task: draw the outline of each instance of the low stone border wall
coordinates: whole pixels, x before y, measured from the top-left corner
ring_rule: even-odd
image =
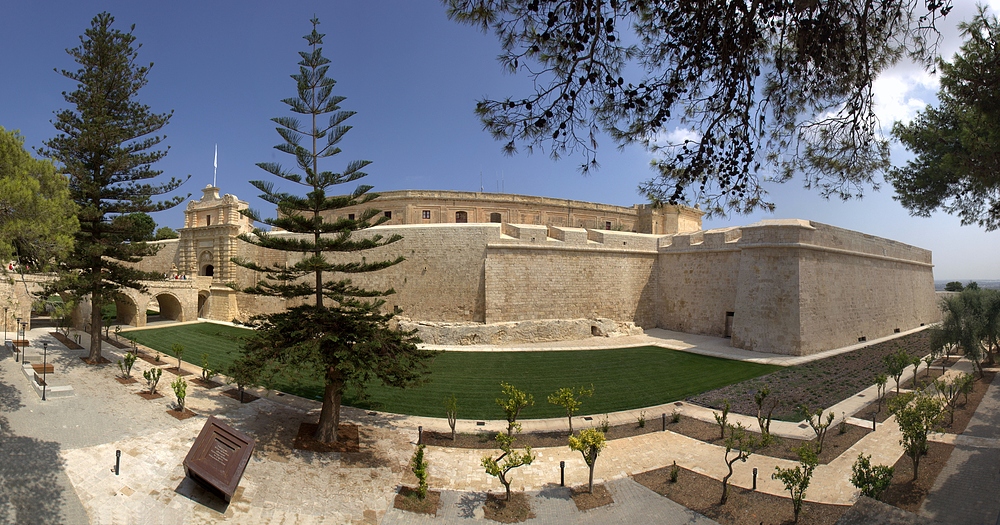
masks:
[[[624,322],[603,318],[593,319],[548,319],[485,324],[479,323],[416,322],[406,319],[399,319],[399,327],[405,330],[417,329],[417,334],[425,344],[442,345],[496,345],[574,340],[586,339],[594,336],[607,337],[642,335],[644,330],[631,322]]]

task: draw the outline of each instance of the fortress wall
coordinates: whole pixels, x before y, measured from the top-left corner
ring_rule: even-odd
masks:
[[[808,354],[830,348],[856,344],[861,336],[868,340],[890,335],[897,329],[902,331],[939,321],[941,316],[934,288],[930,251],[896,242],[813,222],[815,229],[807,239],[817,246],[853,251],[849,253],[821,250],[802,250],[800,257],[800,300],[802,344],[801,353]]]
[[[798,254],[794,249],[757,247],[752,249],[744,247],[741,251],[738,269],[739,280],[735,291],[733,327],[731,345],[738,348],[791,355],[801,355],[801,343],[799,301],[799,277],[800,267]]]
[[[906,330],[937,320],[930,252],[890,240],[803,220],[775,220],[760,222],[742,229],[740,275],[732,345],[747,349],[796,355],[803,355],[857,343],[860,336],[870,339],[892,334],[895,329]]]
[[[575,228],[541,227],[526,225],[504,225],[504,237],[488,247],[485,264],[486,323],[541,319],[606,318],[622,321],[631,321],[641,326],[651,327],[656,325],[653,304],[655,296],[656,237],[623,232],[587,231]]]
[[[656,300],[656,312],[657,326],[666,329],[721,337],[725,335],[726,313],[734,311],[739,275],[740,252],[736,244],[740,234],[740,230],[731,228],[661,238],[657,274],[658,290]]]
[[[384,226],[357,233],[355,235],[402,235],[402,240],[378,249],[366,251],[364,255],[370,261],[392,259],[401,255],[407,259],[401,263],[373,273],[344,276],[365,287],[380,289],[393,288],[397,293],[386,298],[386,306],[402,308],[402,316],[420,320],[456,322],[467,321],[483,322],[486,314],[484,299],[485,282],[484,265],[487,244],[499,241],[501,224],[453,224]]]
[[[172,267],[180,268],[178,256],[179,245],[179,239],[170,239],[161,241],[154,241],[147,243],[152,246],[158,246],[159,249],[155,255],[145,257],[139,262],[131,265],[142,271],[155,272],[161,274],[166,274],[170,273]]]

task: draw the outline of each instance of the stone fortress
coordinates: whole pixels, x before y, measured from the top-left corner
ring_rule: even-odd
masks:
[[[370,204],[388,217],[387,223],[355,235],[402,235],[402,241],[362,254],[368,261],[404,255],[405,262],[376,273],[351,276],[357,285],[396,289],[385,305],[401,313],[402,325],[417,328],[425,342],[444,344],[497,344],[579,338],[653,328],[730,338],[736,348],[801,356],[881,337],[938,321],[940,315],[934,290],[931,252],[902,243],[806,220],[767,220],[742,227],[701,230],[701,211],[683,206],[616,206],[518,195],[441,191],[391,191]],[[267,264],[291,264],[298,255],[264,250],[237,239],[237,235],[253,230],[250,221],[238,212],[248,204],[209,185],[200,200],[189,201],[179,239],[160,242],[160,253],[141,262],[140,268],[165,274],[164,282],[151,282],[148,295],[126,291],[118,300],[120,322],[143,326],[147,305],[158,302],[162,317],[181,320],[206,319],[244,321],[254,315],[286,308],[286,300],[248,295],[230,288],[252,285],[263,276],[230,263],[234,255]],[[361,210],[343,209],[338,214],[348,216]]]

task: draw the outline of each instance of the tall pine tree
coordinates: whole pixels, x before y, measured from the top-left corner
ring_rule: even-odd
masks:
[[[258,163],[259,167],[285,181],[305,187],[304,197],[278,191],[271,182],[250,181],[262,193],[261,198],[277,206],[278,218],[261,219],[257,211],[244,212],[253,220],[285,231],[278,234],[257,229],[240,238],[259,247],[288,252],[290,261],[302,255],[294,264],[262,266],[248,260],[234,259],[235,264],[266,274],[267,279],[244,291],[248,293],[302,300],[302,304],[279,313],[255,317],[251,323],[255,330],[234,366],[243,376],[249,370],[257,381],[272,374],[321,376],[325,383],[322,409],[315,439],[322,442],[337,442],[341,401],[345,386],[361,387],[375,378],[390,386],[402,387],[417,381],[426,371],[431,352],[418,349],[412,332],[402,332],[388,325],[394,314],[383,312],[384,298],[394,290],[369,290],[353,285],[344,275],[377,271],[402,262],[403,258],[372,262],[356,254],[400,241],[398,234],[387,237],[375,234],[355,239],[351,233],[385,222],[379,211],[370,208],[355,219],[333,219],[336,209],[365,204],[377,197],[368,185],[360,185],[348,195],[327,195],[327,189],[361,179],[369,161],[349,161],[342,172],[320,171],[319,161],[340,154],[339,143],[350,128],[345,121],[355,113],[340,109],[344,97],[331,94],[336,81],[327,76],[330,60],[322,55],[323,34],[317,32],[318,19],[312,18],[312,30],[305,38],[309,50],[300,52],[299,72],[291,77],[297,82],[297,97],[282,100],[294,114],[304,115],[304,122],[289,116],[273,118],[283,142],[274,148],[295,157],[298,170],[287,170],[277,163]],[[341,254],[328,259],[326,254]]]
[[[115,20],[108,12],[95,15],[76,48],[66,50],[81,67],[75,71],[60,70],[63,76],[78,83],[76,90],[62,95],[74,108],[57,111],[53,123],[59,133],[45,143],[46,148],[42,153],[58,161],[69,178],[71,196],[78,206],[79,231],[76,235],[74,251],[63,263],[65,271],[51,289],[69,291],[78,296],[91,295],[91,337],[89,363],[102,361],[100,333],[102,308],[123,287],[145,290],[141,280],[157,277],[125,265],[155,252],[143,242],[123,242],[134,235],[128,230],[131,221],[112,222],[115,217],[130,213],[159,211],[181,204],[186,195],[155,202],[153,198],[173,191],[185,181],[172,177],[168,183],[156,184],[146,182],[163,173],[150,167],[167,154],[156,148],[164,138],[155,134],[169,121],[172,113],[158,114],[136,100],[139,90],[146,85],[150,66],[138,65],[133,25],[127,33],[111,27]]]

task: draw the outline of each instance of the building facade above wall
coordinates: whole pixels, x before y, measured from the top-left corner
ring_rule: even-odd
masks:
[[[675,234],[700,230],[704,213],[698,209],[680,205],[666,205],[658,206],[638,204],[628,207],[572,200],[512,194],[439,190],[402,190],[379,192],[379,198],[364,206],[350,207],[337,210],[337,217],[348,218],[360,215],[365,208],[380,209],[387,225],[407,225],[457,223],[494,223],[531,224],[560,227],[574,227],[598,230],[616,230],[655,234]]]

